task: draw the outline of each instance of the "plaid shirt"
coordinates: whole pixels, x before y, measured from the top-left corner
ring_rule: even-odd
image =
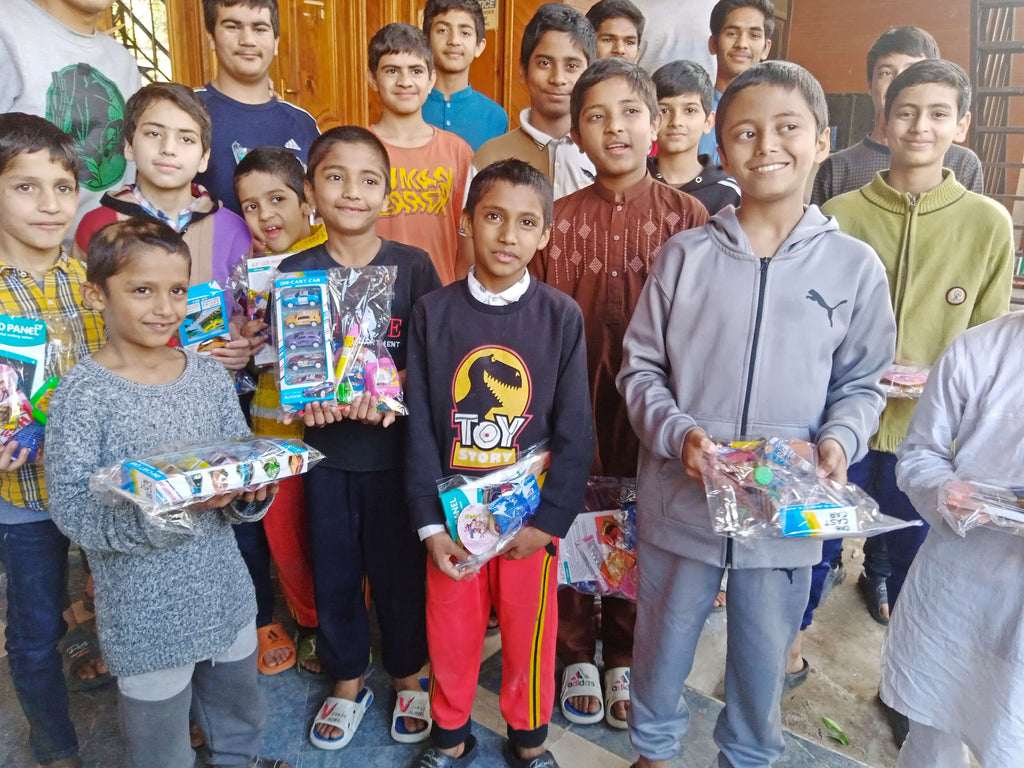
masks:
[[[97,311],[83,309],[80,289],[85,280],[85,266],[62,251],[56,263],[47,269],[41,286],[31,274],[0,261],[0,314],[45,320],[47,328],[47,338],[44,380],[53,377],[62,377],[81,357],[98,349],[104,341],[103,320]],[[0,472],[0,496],[15,505],[37,511],[48,509],[42,460],[25,465],[16,473]]]
[[[174,219],[169,216],[145,198],[136,184],[131,184],[130,188],[138,204],[150,215],[168,225],[180,234],[189,224],[199,204],[205,199],[210,197],[208,192],[196,184],[192,184],[191,192],[193,200],[189,206],[181,210]]]

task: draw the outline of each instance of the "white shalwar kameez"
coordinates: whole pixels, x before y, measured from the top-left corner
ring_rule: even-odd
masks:
[[[881,698],[912,720],[959,737],[986,768],[1024,768],[1024,536],[979,526],[961,537],[937,514],[939,486],[952,478],[973,479],[1004,486],[1024,486],[1024,313],[1015,313],[974,328],[955,339],[935,365],[898,454],[897,481],[931,529],[912,566],[896,606],[882,648]]]

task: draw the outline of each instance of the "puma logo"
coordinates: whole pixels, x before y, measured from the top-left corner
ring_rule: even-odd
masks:
[[[842,300],[833,306],[829,306],[820,294],[815,289],[810,289],[805,298],[814,302],[826,310],[830,327],[833,327],[833,314],[835,309],[844,304],[847,303],[847,300]]]

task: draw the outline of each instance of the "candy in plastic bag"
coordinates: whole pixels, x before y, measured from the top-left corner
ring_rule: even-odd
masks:
[[[471,556],[467,562],[456,564],[459,569],[476,569],[503,551],[522,527],[527,523],[540,504],[540,494],[550,459],[546,441],[525,450],[517,462],[479,477],[458,475],[439,480],[438,491],[446,516],[449,533]]]
[[[951,528],[961,536],[965,536],[969,531],[980,526],[1018,535],[1024,535],[1024,487],[1009,488],[971,480],[955,479],[943,483],[938,494],[938,512]]]
[[[816,475],[815,445],[804,441],[771,437],[766,439],[719,445],[715,454],[701,456],[701,466],[713,531],[735,537],[768,538],[791,537],[836,538],[848,536],[867,536],[921,524],[919,520],[905,521],[880,513],[877,502],[852,483],[843,485]]]
[[[323,458],[322,454],[298,439],[258,437],[214,441],[200,444],[168,446],[144,457],[119,463],[97,470],[90,479],[90,490],[110,500],[126,499],[136,504],[157,528],[193,533],[195,521],[190,507],[218,495],[240,490],[252,490],[275,481],[304,473]]]
[[[882,389],[887,398],[894,399],[919,399],[922,395],[931,367],[911,364],[893,364],[884,373],[881,380]]]

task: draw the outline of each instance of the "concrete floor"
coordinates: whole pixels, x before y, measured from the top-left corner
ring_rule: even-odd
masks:
[[[896,752],[883,716],[874,699],[878,673],[877,651],[883,630],[868,617],[854,585],[859,568],[859,546],[847,548],[848,581],[838,587],[810,629],[804,651],[813,668],[807,683],[787,695],[782,705],[788,750],[776,768],[854,768],[865,765],[883,768],[894,766]],[[319,766],[401,768],[408,765],[421,747],[395,744],[387,734],[393,700],[384,671],[376,668],[368,682],[377,697],[352,744],[340,752],[323,752],[311,746],[306,735],[313,715],[328,687],[290,672],[260,679],[271,713],[264,739],[264,754],[288,760],[294,768],[313,768]],[[718,764],[711,733],[721,705],[725,636],[725,614],[713,614],[708,621],[685,697],[692,713],[691,727],[673,768],[709,768]],[[578,726],[566,722],[556,708],[547,744],[564,768],[627,768],[636,757],[625,733],[602,725]],[[71,694],[73,715],[80,736],[82,759],[88,768],[121,768],[125,763],[116,726],[116,690],[112,687],[95,692]],[[473,765],[485,768],[504,766],[500,753],[504,730],[497,702],[500,677],[500,640],[489,640],[483,659],[473,728],[481,743],[481,754]],[[0,768],[33,768],[27,748],[27,727],[11,688],[6,659],[0,659]],[[824,714],[841,724],[852,742],[847,748],[828,738],[820,720]],[[81,571],[77,557],[72,556],[73,594],[80,594]],[[0,594],[0,616],[7,608]]]

